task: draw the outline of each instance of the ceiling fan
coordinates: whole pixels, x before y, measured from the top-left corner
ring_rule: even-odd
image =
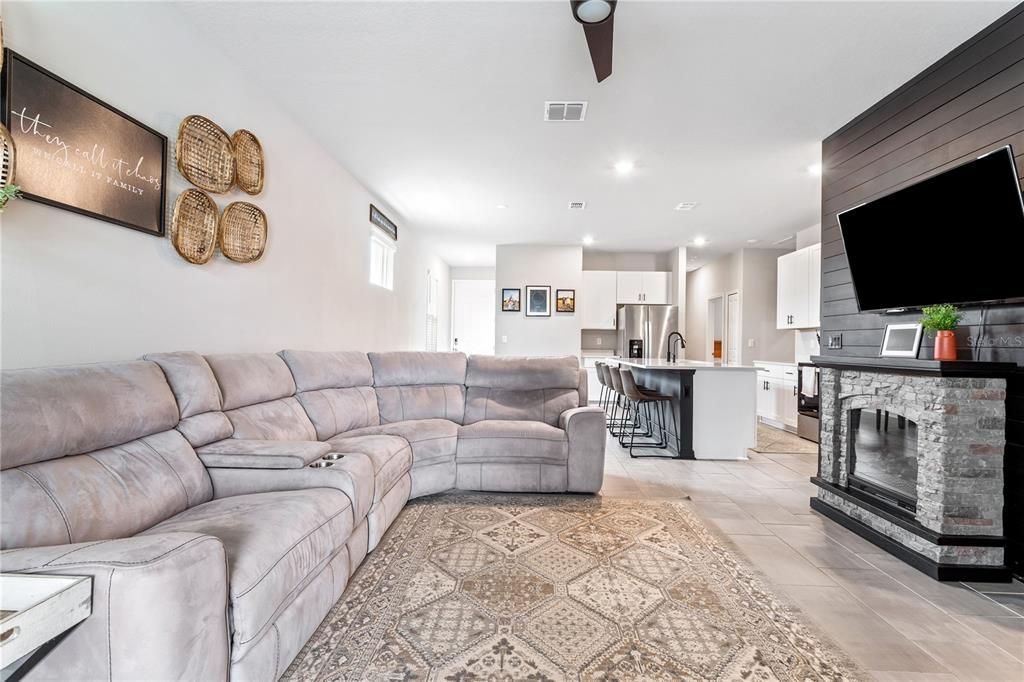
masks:
[[[570,0],[573,16],[583,27],[598,83],[606,79],[612,72],[612,55],[613,21],[617,0]]]

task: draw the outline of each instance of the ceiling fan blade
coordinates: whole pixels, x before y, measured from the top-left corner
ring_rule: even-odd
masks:
[[[612,74],[613,64],[613,33],[614,13],[598,24],[582,24],[593,64],[597,81],[600,83]]]

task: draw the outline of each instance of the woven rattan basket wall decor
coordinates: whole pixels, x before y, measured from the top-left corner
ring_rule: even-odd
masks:
[[[257,195],[263,190],[265,173],[265,161],[262,147],[257,137],[248,130],[240,129],[233,134],[231,138],[235,162],[235,184],[243,191],[251,195]]]
[[[179,126],[176,144],[176,160],[179,171],[192,184],[204,190],[219,194],[226,193],[234,183],[235,173],[235,166],[231,140],[225,131],[208,118],[198,115],[190,115],[183,120]]]
[[[2,124],[0,124],[0,188],[14,183],[15,175],[15,151],[14,142],[7,128]]]
[[[213,256],[217,242],[218,230],[218,215],[216,203],[203,191],[190,188],[181,193],[176,200],[173,211],[171,231],[171,241],[178,254],[187,261],[194,264],[204,264],[210,261]]]
[[[228,205],[221,215],[219,227],[219,242],[222,253],[231,260],[242,263],[250,263],[260,259],[265,251],[268,234],[267,218],[263,211],[256,206],[246,202],[235,202]]]

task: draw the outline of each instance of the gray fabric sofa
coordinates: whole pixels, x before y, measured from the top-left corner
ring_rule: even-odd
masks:
[[[350,577],[410,498],[455,489],[528,492],[597,492],[604,474],[604,411],[586,406],[586,377],[575,358],[498,358],[447,353],[286,352],[275,354],[156,353],[132,362],[6,371],[0,384],[0,571],[93,575],[93,613],[31,671],[28,679],[245,679],[272,680],[279,677],[344,590]]]

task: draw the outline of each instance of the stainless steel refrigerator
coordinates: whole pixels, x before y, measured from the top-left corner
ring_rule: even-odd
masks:
[[[618,352],[622,357],[644,357],[665,359],[669,350],[668,335],[674,331],[678,331],[678,308],[674,305],[655,305],[629,304],[618,306],[617,313]]]

